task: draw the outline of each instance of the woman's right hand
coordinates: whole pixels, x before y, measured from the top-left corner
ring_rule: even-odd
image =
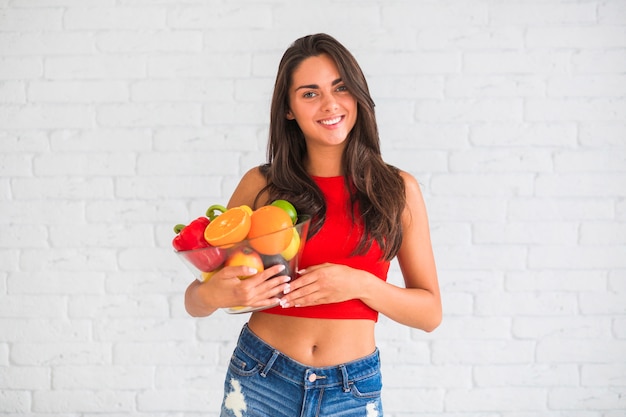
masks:
[[[284,265],[279,264],[257,273],[255,269],[245,266],[226,266],[212,276],[208,281],[202,282],[195,280],[188,287],[185,293],[185,308],[190,315],[196,317],[208,316],[218,309],[240,306],[255,307],[264,307],[273,305],[279,302],[279,296],[289,292],[289,282],[291,278],[285,275],[275,276],[284,270]],[[241,276],[251,276],[244,279],[237,278]]]

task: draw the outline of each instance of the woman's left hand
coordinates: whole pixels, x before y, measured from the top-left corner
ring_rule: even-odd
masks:
[[[357,277],[362,274],[370,275],[366,272],[343,265],[326,263],[324,264],[316,265],[300,271],[300,276],[290,282],[290,292],[281,298],[281,305],[283,308],[292,307],[300,307],[340,302],[352,299],[359,298],[360,282],[362,283],[363,277]]]

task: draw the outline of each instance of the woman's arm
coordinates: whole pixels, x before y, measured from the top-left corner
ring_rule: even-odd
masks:
[[[276,265],[259,273],[245,266],[233,266],[225,267],[211,277],[208,281],[202,282],[195,280],[187,287],[185,294],[185,308],[190,315],[197,317],[210,315],[218,309],[242,305],[255,307],[268,306],[279,302],[277,295],[282,294],[288,287],[287,281],[291,278],[284,276],[268,279],[282,271],[282,265]],[[247,172],[242,178],[234,192],[228,204],[228,208],[244,205],[252,206],[254,199],[265,184],[265,179],[257,167]],[[238,276],[249,276],[254,275],[244,280],[239,279]]]
[[[419,185],[415,179],[406,172],[401,173],[405,183],[406,205],[402,218],[403,230],[403,238],[398,257],[406,288],[402,288],[386,282],[368,272],[343,265],[333,264],[325,264],[312,266],[303,271],[301,277],[291,283],[291,292],[282,298],[281,302],[284,307],[304,306],[345,301],[351,299],[359,299],[372,308],[400,323],[427,331],[433,331],[441,322],[442,310],[436,268],[431,244],[427,213]]]
[[[397,256],[405,283],[405,289],[384,282],[380,280],[367,280],[361,299],[367,304],[393,320],[406,325],[428,331],[434,330],[440,323],[442,319],[442,308],[436,268],[431,242],[427,212],[419,185],[415,178],[406,172],[402,172],[406,193],[406,207],[403,217],[403,241]]]

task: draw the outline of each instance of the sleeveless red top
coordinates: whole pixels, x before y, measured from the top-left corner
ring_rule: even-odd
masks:
[[[389,268],[389,261],[381,260],[382,252],[375,240],[365,255],[351,255],[356,247],[363,232],[363,227],[353,222],[349,211],[350,197],[344,181],[344,177],[312,177],[315,182],[321,190],[326,200],[326,219],[318,233],[308,239],[304,247],[299,267],[301,269],[327,262],[346,265],[358,269],[368,271],[382,280],[386,281]],[[361,319],[378,320],[378,312],[372,309],[358,299],[354,299],[343,302],[303,307],[283,308],[279,306],[263,311],[266,313],[289,316],[312,318],[343,319]]]

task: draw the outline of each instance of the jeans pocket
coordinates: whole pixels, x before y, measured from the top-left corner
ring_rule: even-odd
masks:
[[[261,369],[263,365],[253,358],[247,354],[240,348],[236,347],[231,357],[229,365],[229,370],[233,373],[240,376],[245,377],[252,376],[258,374]]]
[[[368,377],[351,382],[351,392],[354,397],[358,398],[369,399],[376,398],[380,397],[382,389],[382,379],[380,373],[377,373]]]

